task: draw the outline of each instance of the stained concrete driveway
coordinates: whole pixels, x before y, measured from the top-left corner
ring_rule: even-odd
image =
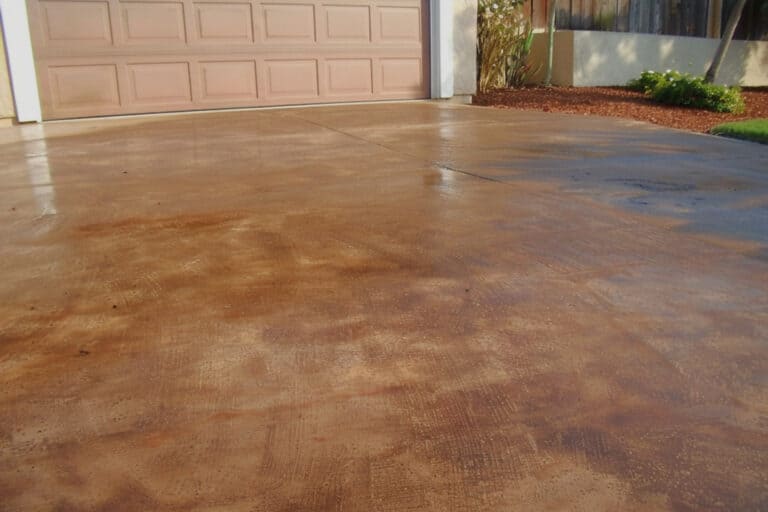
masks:
[[[0,187],[0,507],[3,511],[74,510],[284,511],[767,510],[768,499],[768,148],[615,120],[415,103],[87,121],[0,131]]]

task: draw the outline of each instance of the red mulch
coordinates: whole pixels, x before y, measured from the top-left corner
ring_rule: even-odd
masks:
[[[746,105],[745,113],[737,115],[717,113],[701,110],[679,107],[660,105],[652,102],[641,93],[632,91],[619,87],[526,87],[518,89],[497,90],[475,96],[474,104],[506,108],[627,118],[654,123],[659,125],[691,131],[706,132],[720,123],[753,118],[768,118],[768,88],[749,88],[742,91]]]

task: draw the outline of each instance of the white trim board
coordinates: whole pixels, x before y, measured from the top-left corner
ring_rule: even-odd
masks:
[[[0,0],[0,14],[7,51],[8,63],[13,91],[17,118],[19,122],[40,122],[42,118],[31,38],[30,33],[25,0]]]
[[[453,30],[454,21],[453,0],[430,0],[430,72],[431,98],[451,98],[454,93]]]

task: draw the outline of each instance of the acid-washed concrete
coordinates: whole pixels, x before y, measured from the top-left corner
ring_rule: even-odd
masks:
[[[618,120],[417,103],[136,118],[16,127],[0,132],[3,207],[0,211],[0,499],[4,510],[183,510],[187,511],[446,510],[764,510],[768,501],[768,256],[768,148]]]
[[[695,75],[704,75],[709,66],[719,43],[719,39],[595,31],[557,31],[555,42],[553,72],[553,84],[567,86],[603,86],[624,85],[645,70],[663,71],[671,69]],[[736,41],[732,42],[717,78],[717,83],[730,85],[753,86],[768,86],[768,41]],[[546,62],[547,33],[536,33],[532,44],[531,61],[537,65]],[[542,64],[530,80],[537,83],[543,81],[546,67]]]

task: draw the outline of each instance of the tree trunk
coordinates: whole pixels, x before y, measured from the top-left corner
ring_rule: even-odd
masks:
[[[715,79],[729,47],[742,13],[746,4],[747,0],[737,0],[729,16],[727,26],[719,44],[712,62],[705,76],[706,83],[713,83]]]
[[[548,14],[548,41],[547,62],[546,75],[544,85],[547,87],[551,86],[551,83],[553,68],[554,38],[555,30],[555,20],[557,0],[550,0],[550,11]]]

